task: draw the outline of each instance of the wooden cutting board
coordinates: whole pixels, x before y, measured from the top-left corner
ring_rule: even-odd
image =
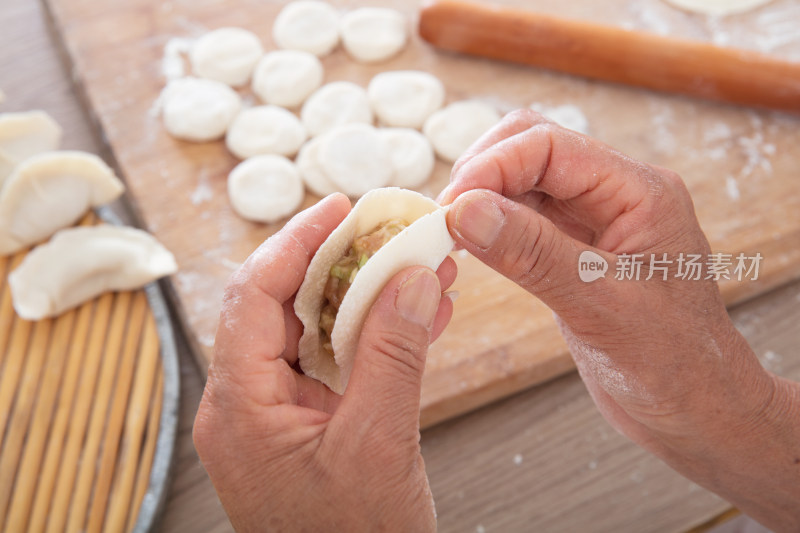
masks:
[[[173,37],[195,37],[208,30],[227,25],[246,27],[261,36],[267,49],[273,49],[271,23],[284,2],[263,0],[129,0],[120,3],[97,0],[45,0],[71,59],[74,75],[117,161],[143,225],[176,254],[181,270],[171,281],[178,312],[202,363],[209,361],[221,297],[227,277],[260,242],[279,228],[242,221],[230,208],[226,194],[226,176],[236,162],[221,143],[192,144],[174,140],[165,133],[152,109],[164,81],[161,64],[165,45]],[[684,177],[694,198],[699,218],[715,251],[764,255],[758,281],[726,282],[721,285],[727,302],[732,304],[797,277],[800,264],[800,197],[796,175],[800,164],[800,121],[795,117],[732,107],[580,79],[528,68],[437,52],[414,35],[407,50],[384,64],[364,66],[353,61],[340,49],[323,59],[327,81],[347,79],[365,86],[374,74],[385,70],[420,69],[432,72],[445,82],[448,101],[479,97],[504,112],[536,102],[548,105],[577,104],[589,119],[592,135],[639,159],[672,168]],[[430,352],[423,388],[422,425],[430,425],[574,368],[547,307],[463,253],[455,253],[460,272],[455,288],[461,292],[450,327]],[[659,0],[593,2],[588,0],[555,3],[544,0],[506,0],[512,4],[551,13],[766,51],[782,57],[800,57],[800,43],[792,32],[800,23],[800,9],[790,0],[779,0],[751,14],[715,20],[678,11]],[[439,162],[432,181],[420,190],[433,196],[446,184],[450,167]],[[374,0],[368,4],[393,6],[407,14],[414,26],[418,2]],[[338,0],[332,3],[346,10],[361,2]],[[310,205],[318,199],[308,196],[304,205]]]

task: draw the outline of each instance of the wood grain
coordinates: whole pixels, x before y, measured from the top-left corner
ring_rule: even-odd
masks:
[[[683,532],[708,521],[731,508],[728,503],[686,479],[612,429],[595,408],[578,375],[574,373],[422,432],[422,448],[438,513],[439,532],[446,533],[484,531],[522,532],[543,531],[609,533],[650,533]],[[790,379],[800,380],[800,283],[795,284],[733,308],[731,315],[738,329],[745,335],[766,367]]]
[[[106,418],[98,471],[96,475],[94,493],[88,515],[88,521],[86,525],[75,530],[93,533],[99,532],[104,524],[112,479],[117,468],[116,462],[126,410],[137,358],[139,344],[142,340],[142,331],[148,307],[145,295],[140,291],[135,294],[130,312],[126,320],[125,340],[123,344],[116,379],[113,385],[113,395]],[[126,470],[133,465],[123,465]]]
[[[145,440],[142,444],[142,451],[139,463],[139,467],[136,477],[132,501],[141,502],[145,495],[149,485],[152,470],[146,465],[152,465],[157,443],[158,432],[153,429],[158,427],[164,398],[164,383],[163,374],[157,366],[155,388],[151,403],[147,421],[148,427]],[[126,530],[132,530],[138,517],[138,513],[134,507],[128,508],[129,516]]]
[[[51,321],[40,321],[31,328],[21,328],[31,336],[17,337],[18,342],[10,347],[16,353],[23,354],[25,360],[18,383],[9,384],[15,394],[13,401],[3,404],[2,409],[10,411],[0,453],[0,510],[7,510],[13,489],[31,418],[32,410],[35,402],[39,379],[47,350],[46,346],[50,335]]]
[[[191,343],[206,363],[210,356],[224,284],[232,271],[257,245],[279,228],[246,222],[233,213],[226,196],[225,178],[236,162],[220,143],[191,144],[170,139],[151,110],[164,81],[159,69],[164,46],[172,36],[191,37],[215,27],[231,25],[253,29],[271,50],[270,27],[282,1],[248,2],[231,9],[231,3],[137,0],[112,5],[95,0],[47,0],[92,113],[101,125],[129,187],[130,196],[145,227],[176,254],[181,271],[171,280],[177,311]],[[366,66],[353,63],[341,49],[323,60],[327,81],[348,79],[364,86],[379,71],[414,68],[431,71],[444,80],[450,101],[470,97],[485,99],[505,112],[534,102],[579,104],[590,120],[591,134],[638,158],[681,172],[692,193],[700,220],[715,250],[765,255],[759,281],[722,284],[727,303],[738,302],[796,277],[800,263],[800,204],[794,178],[798,161],[794,148],[800,141],[799,121],[787,116],[658,95],[637,89],[594,83],[542,71],[437,52],[414,36],[407,50],[384,64]],[[461,293],[451,325],[431,350],[423,386],[422,423],[429,425],[570,370],[573,366],[548,309],[468,256],[455,255],[461,273],[455,287]],[[423,191],[434,195],[447,181],[449,167],[439,162],[433,179]],[[569,3],[573,16],[595,17],[598,7],[588,0]],[[418,3],[386,0],[380,3],[400,9],[414,20]],[[533,9],[546,9],[547,2],[507,2]],[[627,12],[623,0],[615,0],[606,10]],[[345,8],[358,4],[342,0],[333,4]],[[304,206],[317,200],[309,195]]]
[[[104,352],[105,335],[94,334],[90,336],[78,387],[79,394],[69,415],[70,419],[69,428],[63,450],[61,472],[58,478],[47,524],[47,532],[64,531],[73,488],[77,473],[90,413],[94,400],[94,393]],[[112,294],[107,294],[100,297],[94,304],[92,323],[109,324],[114,298]]]
[[[0,531],[130,531],[148,484],[159,427],[162,401],[152,395],[164,393],[159,340],[144,291],[109,293],[55,318],[30,323],[14,315],[5,274],[0,282],[0,315],[9,319],[0,322],[0,432]],[[6,274],[22,261],[26,251],[9,258],[0,258],[0,272]],[[98,222],[91,214],[83,224]]]
[[[69,350],[70,339],[74,325],[76,312],[71,310],[57,321],[47,352],[44,369],[39,379],[36,408],[33,414],[31,427],[26,436],[24,451],[19,466],[19,471],[26,473],[16,482],[6,527],[11,531],[22,531],[27,523],[32,503],[32,499],[39,477],[43,454],[51,424],[53,410],[62,377],[62,371],[67,358],[64,352]]]
[[[140,464],[139,459],[143,448],[147,443],[147,431],[157,426],[148,426],[149,418],[149,408],[155,399],[153,393],[159,390],[159,343],[154,320],[146,318],[136,358],[138,362],[131,386],[129,405],[125,414],[124,429],[120,443],[120,458],[122,469],[116,475],[112,492],[113,496],[108,505],[108,514],[105,525],[108,530],[123,531],[130,528],[132,524],[126,524],[128,518],[133,519],[136,513],[132,511],[131,501],[140,501],[143,494],[136,499],[131,499],[134,493],[136,477],[140,472],[146,472],[149,479],[149,469],[142,469],[142,464],[147,465],[152,464],[152,457],[148,453]],[[150,441],[155,444],[155,438],[151,437]]]
[[[39,481],[34,499],[29,530],[37,532],[43,531],[60,467],[61,455],[67,432],[67,428],[71,421],[72,415],[71,411],[85,361],[84,357],[90,330],[90,324],[93,314],[93,306],[83,306],[78,312],[77,324],[72,337],[67,364],[57,410],[53,419],[42,469],[39,474]]]
[[[800,63],[777,59],[757,52],[724,47],[696,40],[689,40],[567,18],[560,18],[534,12],[529,9],[502,8],[493,5],[457,0],[438,0],[425,5],[420,14],[419,33],[425,40],[442,49],[498,60],[515,62],[594,79],[705,98],[731,103],[800,113]]]
[[[696,489],[686,498],[690,485],[680,483],[677,475],[666,478],[649,474],[663,467],[654,457],[639,457],[637,448],[595,438],[607,425],[595,416],[577,415],[562,426],[552,422],[564,413],[558,407],[578,401],[578,412],[595,413],[589,394],[573,392],[573,375],[463,416],[446,429],[442,425],[423,432],[423,451],[437,500],[448,499],[448,505],[439,504],[440,527],[445,531],[475,531],[479,522],[489,532],[496,521],[513,518],[521,531],[531,531],[526,522],[546,519],[550,531],[564,531],[579,518],[582,531],[604,532],[595,522],[601,517],[611,533],[638,532],[650,525],[655,514],[663,532],[684,531],[715,516],[725,504]],[[3,109],[26,109],[40,106],[57,117],[65,127],[67,145],[96,152],[103,148],[94,138],[70,88],[70,77],[57,60],[55,40],[45,30],[38,3],[25,0],[12,0],[0,3],[1,43],[8,54],[0,57],[0,72],[14,72],[14,76],[0,82],[9,99]],[[160,531],[172,533],[221,533],[233,531],[211,485],[198,460],[191,439],[192,423],[203,388],[203,378],[195,368],[187,346],[180,349],[182,366],[180,431],[176,453],[175,474]],[[775,360],[780,356],[781,367],[772,368],[798,380],[797,363],[800,359],[800,284],[796,283],[731,310],[737,324],[760,356],[771,352]],[[506,480],[502,483],[492,482],[493,491],[463,490],[465,481],[475,486],[475,459],[480,453],[480,462],[492,466],[483,470],[482,478]],[[573,478],[575,491],[565,496],[563,491],[541,491],[531,480],[543,479],[556,486],[562,485],[567,470]],[[620,11],[606,10],[606,4],[598,2],[592,18],[610,23],[619,21]],[[706,23],[704,17],[680,16],[679,31],[703,30]],[[515,414],[536,408],[545,398],[554,415],[517,419]],[[635,479],[627,478],[610,466],[628,461],[637,464]],[[564,514],[547,511],[566,497],[576,501]],[[724,29],[751,20],[748,16],[726,18]],[[567,10],[570,3],[553,3],[543,9]],[[523,455],[524,473],[508,452]],[[565,447],[564,453],[541,453],[542,445],[557,450]],[[659,3],[643,0],[636,5],[656,7]],[[501,504],[510,498],[523,503],[519,506]],[[627,497],[622,506],[618,493],[621,488]],[[582,470],[569,469],[578,463],[588,466]],[[483,420],[495,420],[489,432]],[[777,0],[776,9],[790,5]],[[453,439],[442,438],[451,432],[458,433]],[[769,9],[764,13],[773,17],[777,13]],[[671,526],[663,523],[671,515]],[[673,12],[664,4],[663,12]],[[792,20],[787,15],[777,19]],[[514,446],[505,445],[512,438]]]

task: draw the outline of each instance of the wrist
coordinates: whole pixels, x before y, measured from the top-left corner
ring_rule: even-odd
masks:
[[[800,510],[796,505],[798,498],[797,477],[800,473],[800,385],[775,376],[762,367],[744,339],[736,331],[723,354],[719,377],[710,386],[709,402],[693,410],[693,414],[684,418],[680,432],[652,432],[659,444],[654,451],[667,463],[682,474],[731,502],[742,511],[776,531],[793,531],[800,527]]]
[[[685,453],[695,447],[705,451],[705,442],[718,443],[729,440],[733,434],[742,438],[761,434],[774,422],[778,413],[783,411],[783,389],[779,390],[775,377],[763,368],[747,342],[727,318],[713,330],[711,337],[695,355],[696,359],[705,361],[695,366],[689,393],[682,398],[682,404],[668,424],[650,426],[667,446],[677,448]]]

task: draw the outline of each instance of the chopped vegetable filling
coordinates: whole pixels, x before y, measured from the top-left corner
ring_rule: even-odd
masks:
[[[322,345],[324,349],[332,355],[334,354],[331,342],[331,335],[338,311],[345,296],[355,279],[358,272],[376,252],[409,225],[406,221],[399,219],[391,219],[379,225],[370,232],[355,239],[351,248],[345,256],[331,267],[329,277],[324,292],[325,302],[321,311],[319,324]]]

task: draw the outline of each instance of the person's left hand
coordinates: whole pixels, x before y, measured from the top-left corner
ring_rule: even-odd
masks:
[[[411,267],[397,274],[381,292],[364,325],[350,381],[343,397],[297,371],[297,343],[303,329],[293,310],[294,296],[318,247],[347,214],[350,202],[342,195],[334,195],[297,216],[258,248],[231,280],[227,288],[205,392],[195,420],[194,441],[200,457],[235,528],[239,531],[434,531],[436,526],[433,503],[419,446],[419,413],[421,380],[429,343],[443,330],[452,313],[452,302],[441,294],[455,279],[456,265],[449,257],[436,273],[423,267]]]

